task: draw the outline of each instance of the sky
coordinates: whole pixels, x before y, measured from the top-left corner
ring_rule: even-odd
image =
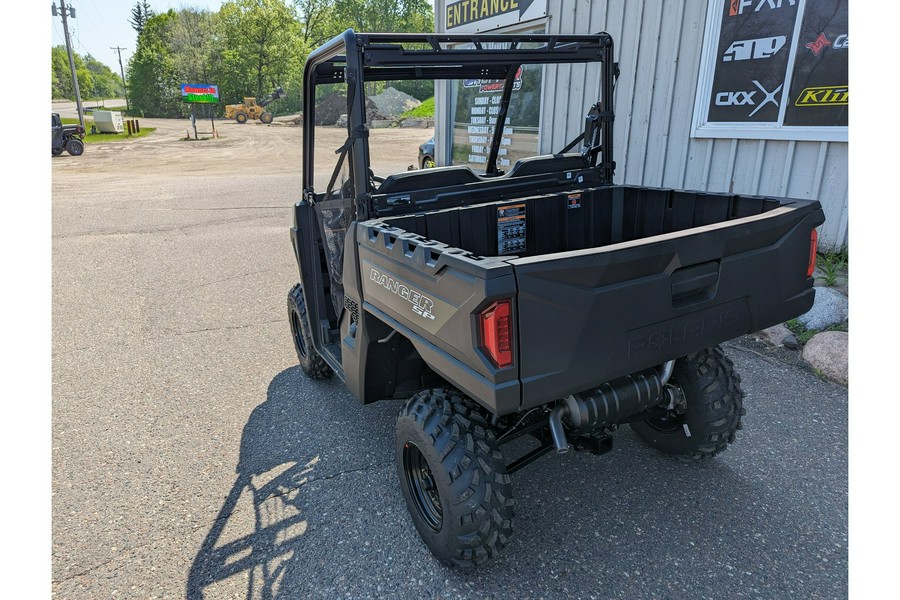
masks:
[[[67,6],[75,7],[76,19],[68,19],[73,51],[82,55],[89,54],[112,68],[115,72],[119,73],[118,53],[110,48],[118,46],[126,48],[122,52],[123,65],[127,66],[127,61],[135,51],[137,35],[129,22],[135,0],[67,0]],[[150,8],[158,13],[164,12],[171,8],[177,9],[183,6],[202,8],[217,11],[224,0],[149,0]],[[53,17],[48,7],[47,17],[51,20],[51,46],[65,45],[65,41],[61,17]],[[58,7],[60,0],[55,0]]]
[[[119,73],[118,53],[110,48],[117,46],[126,48],[122,52],[122,60],[124,67],[136,48],[136,33],[129,22],[132,8],[135,4],[135,0],[73,0],[70,4],[67,0],[67,6],[75,7],[76,19],[69,19],[70,33],[74,52],[82,55],[89,54]],[[166,12],[169,8],[194,7],[217,11],[224,0],[148,0],[152,10],[158,13]],[[51,46],[64,45],[65,41],[61,17],[54,17],[50,14],[48,5],[47,17],[51,20]],[[52,0],[51,5],[55,1],[59,6],[59,0]]]

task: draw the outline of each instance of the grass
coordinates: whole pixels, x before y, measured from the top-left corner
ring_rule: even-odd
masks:
[[[814,335],[824,331],[848,331],[848,322],[844,322],[839,324],[830,325],[824,329],[808,329],[800,320],[795,318],[788,321],[785,324],[790,331],[796,336],[801,347],[805,345]]]
[[[839,276],[847,274],[849,262],[848,248],[845,246],[836,251],[819,253],[817,257],[817,266],[822,275],[816,278],[823,282],[825,286],[833,287],[837,282]]]
[[[127,132],[117,133],[105,133],[89,134],[85,135],[84,140],[85,143],[98,143],[124,141],[144,137],[154,132],[157,128],[147,127],[141,127],[140,131],[129,136]]]
[[[406,112],[399,116],[401,119],[410,118],[433,118],[435,113],[435,101],[434,96],[422,102],[418,107],[417,107]]]
[[[129,136],[127,131],[120,133],[97,133],[95,134],[87,133],[82,140],[86,143],[98,143],[124,141],[144,137],[154,132],[157,128],[149,127],[141,127],[139,132]],[[78,124],[79,122],[77,118],[61,118],[62,124]],[[89,118],[85,118],[85,126],[89,133],[93,120]]]

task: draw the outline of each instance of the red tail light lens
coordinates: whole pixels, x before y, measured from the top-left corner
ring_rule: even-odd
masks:
[[[511,302],[510,298],[494,302],[479,314],[479,342],[481,348],[498,368],[503,368],[512,365],[512,343]]]
[[[815,269],[817,250],[817,246],[818,236],[817,232],[814,228],[811,232],[810,245],[810,250],[808,266],[807,276],[812,277]]]

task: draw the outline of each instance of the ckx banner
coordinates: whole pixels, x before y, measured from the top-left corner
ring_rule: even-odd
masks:
[[[790,126],[847,126],[848,84],[848,49],[849,45],[847,0],[808,0],[801,15],[798,0],[718,0],[722,2],[721,25],[707,118],[709,123],[763,123]]]

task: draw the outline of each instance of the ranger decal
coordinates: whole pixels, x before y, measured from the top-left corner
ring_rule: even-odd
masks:
[[[410,288],[387,275],[382,274],[377,270],[371,267],[370,272],[370,279],[378,283],[386,289],[402,298],[412,304],[412,310],[417,314],[428,319],[435,320],[433,312],[434,304],[433,300],[425,296],[418,291]]]

